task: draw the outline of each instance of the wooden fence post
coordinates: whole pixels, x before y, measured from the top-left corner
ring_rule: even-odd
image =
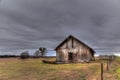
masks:
[[[112,59],[110,55],[107,60],[107,66],[106,70],[108,71],[110,68],[112,64]]]
[[[103,63],[101,63],[101,80],[103,80]]]
[[[112,56],[110,56],[109,59],[110,67],[112,64]]]
[[[109,59],[107,59],[107,65],[106,69],[108,72],[109,68]]]

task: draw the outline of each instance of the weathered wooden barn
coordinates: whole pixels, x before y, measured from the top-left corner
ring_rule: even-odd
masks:
[[[95,51],[87,45],[73,36],[71,34],[69,37],[65,39],[62,43],[55,48],[56,52],[56,58],[57,62],[64,62],[62,63],[66,62],[64,63],[73,62],[89,62],[93,60],[95,60],[94,55]]]

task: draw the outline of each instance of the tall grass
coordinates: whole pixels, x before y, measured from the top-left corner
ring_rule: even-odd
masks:
[[[16,59],[15,61],[11,61],[10,63],[9,61],[3,62],[5,61],[0,62],[0,80],[74,80],[72,79],[77,80],[86,80],[88,76],[91,76],[89,75],[95,73],[97,69],[100,69],[96,67],[98,67],[98,64],[89,63],[87,64],[88,63],[83,64],[79,63],[75,64],[70,63],[72,64],[46,64],[41,61],[41,59],[34,59],[22,60]],[[51,58],[50,60],[52,60]]]

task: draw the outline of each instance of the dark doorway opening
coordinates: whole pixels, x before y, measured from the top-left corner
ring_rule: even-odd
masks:
[[[73,53],[68,53],[68,58],[69,62],[72,62],[73,60]]]

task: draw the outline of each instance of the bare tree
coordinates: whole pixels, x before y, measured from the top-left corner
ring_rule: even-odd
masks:
[[[37,58],[41,56],[41,54],[39,50],[37,50],[34,54],[35,57]]]
[[[43,57],[47,51],[47,49],[43,47],[40,47],[39,50],[41,53],[42,58]]]

